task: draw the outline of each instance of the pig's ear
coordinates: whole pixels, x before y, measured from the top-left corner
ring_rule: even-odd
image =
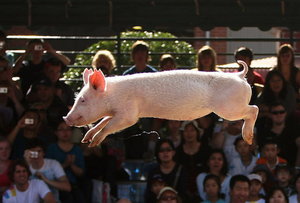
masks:
[[[95,69],[93,73],[89,75],[89,85],[93,88],[97,90],[99,89],[102,93],[103,92],[106,90],[106,82],[105,77],[101,70],[100,71],[96,70]]]
[[[84,84],[85,86],[88,82],[89,75],[93,73],[92,69],[88,69],[86,67],[83,73],[83,78]]]

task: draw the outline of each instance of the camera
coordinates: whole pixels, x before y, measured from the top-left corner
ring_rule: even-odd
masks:
[[[28,118],[25,119],[25,124],[27,125],[34,124],[34,119]]]
[[[41,45],[35,45],[34,48],[35,51],[39,51],[43,50],[43,46]]]
[[[36,151],[30,151],[30,158],[38,158],[39,153]]]
[[[0,87],[0,93],[5,94],[8,92],[8,88],[6,87]]]

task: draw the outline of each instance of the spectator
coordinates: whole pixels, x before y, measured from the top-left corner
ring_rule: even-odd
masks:
[[[207,165],[206,163],[204,172],[199,174],[196,179],[197,186],[199,194],[202,200],[206,200],[207,196],[203,188],[203,183],[205,178],[208,174],[212,174],[218,176],[221,182],[221,193],[225,195],[225,200],[228,201],[229,199],[229,195],[228,197],[229,191],[229,183],[231,176],[228,175],[227,172],[228,171],[227,162],[225,155],[223,151],[219,149],[213,149],[208,157]]]
[[[278,52],[277,53],[277,64],[275,68],[274,69],[278,70],[283,76],[285,80],[291,84],[296,92],[297,93],[299,92],[300,82],[300,74],[299,69],[295,64],[295,55],[293,47],[289,44],[282,44],[279,48]]]
[[[235,49],[234,56],[236,61],[241,60],[245,62],[248,65],[249,69],[246,76],[247,78],[247,80],[251,87],[252,91],[252,96],[250,102],[250,104],[253,104],[257,97],[259,93],[259,87],[263,85],[264,83],[264,79],[258,72],[254,71],[251,67],[251,62],[253,59],[253,54],[252,50],[246,47],[241,47],[236,50]],[[243,69],[242,65],[239,64],[240,68],[238,69],[241,70]]]
[[[252,151],[250,145],[245,142],[242,137],[240,137],[236,139],[234,143],[236,151],[237,151],[239,155],[240,156],[233,159],[229,168],[229,174],[233,176],[234,175],[243,174],[241,175],[246,175],[246,176],[250,174],[255,166],[256,165],[257,157],[253,156]]]
[[[173,56],[169,54],[163,54],[160,59],[159,66],[161,71],[171,70],[175,70],[176,68],[176,64],[175,60]]]
[[[270,194],[269,192],[266,198],[266,203],[289,203],[289,201],[288,197],[285,193],[283,189],[280,187],[275,187],[271,190]]]
[[[276,70],[273,70],[268,72],[266,79],[265,85],[261,94],[260,94],[255,102],[261,109],[263,105],[264,106],[270,107],[272,103],[277,102],[279,102],[283,104],[286,110],[288,115],[293,115],[295,111],[296,107],[296,97],[295,92],[290,84],[287,83],[284,78],[282,74]]]
[[[261,153],[262,157],[261,157],[257,160],[257,164],[265,165],[274,176],[275,174],[275,169],[277,165],[282,164],[287,164],[287,161],[284,159],[278,156],[278,154],[280,150],[278,147],[278,146],[277,142],[271,140],[266,142],[265,142],[263,146],[262,145]]]
[[[70,59],[67,57],[61,54],[56,52],[56,51],[51,45],[51,44],[40,39],[33,39],[27,43],[27,45],[25,53],[18,58],[13,68],[14,72],[14,74],[20,76],[22,87],[23,94],[25,95],[31,84],[32,84],[42,78],[42,71],[45,63],[45,59],[43,57],[44,51],[45,51],[62,62],[65,66],[70,64]],[[27,57],[30,57],[28,61],[25,61]]]
[[[155,193],[156,198],[158,196],[160,191],[165,187],[166,187],[166,183],[163,179],[161,175],[162,174],[155,174],[152,178],[150,185],[151,189],[151,191],[154,195]]]
[[[33,180],[29,180],[30,172],[28,165],[23,161],[19,160],[12,164],[9,174],[10,180],[14,183],[4,194],[2,199],[4,203],[18,202],[19,203],[39,203],[41,199],[46,203],[52,203],[56,202],[53,195],[46,184],[42,181],[37,179]]]
[[[34,138],[38,138],[42,140],[43,140],[44,133],[43,133],[41,125],[42,125],[42,120],[37,110],[35,109],[30,109],[26,111],[25,111],[24,115],[20,118],[17,124],[14,129],[10,132],[7,138],[11,144],[12,146],[12,159],[22,159],[24,154],[25,148],[26,145]]]
[[[10,52],[7,51],[7,36],[5,32],[1,30],[0,31],[0,56],[3,57],[4,57],[9,61],[9,65],[12,66],[14,62],[14,54]]]
[[[284,189],[286,195],[289,197],[295,192],[293,186],[292,187],[293,172],[291,168],[288,165],[284,164],[282,165],[277,165],[275,169],[275,176],[277,180],[278,186]]]
[[[187,186],[187,173],[185,168],[181,165],[174,161],[175,151],[174,145],[170,140],[166,139],[160,139],[157,143],[155,149],[155,155],[158,163],[153,169],[149,171],[147,180],[147,184],[145,196],[145,201],[150,203],[155,202],[156,196],[151,190],[151,181],[154,176],[160,175],[165,182],[167,186],[170,186],[176,189],[181,197],[185,199],[185,195]]]
[[[216,71],[217,57],[215,50],[211,47],[207,45],[205,45],[198,50],[197,55],[197,62],[196,60],[197,70],[200,71]]]
[[[274,181],[272,173],[271,173],[266,165],[256,165],[254,168],[252,173],[261,176],[262,180],[262,187],[260,191],[260,193],[264,198],[269,191],[270,191],[271,187],[275,185],[276,183]]]
[[[102,71],[105,76],[110,76],[113,69],[116,66],[114,57],[110,51],[106,50],[99,50],[95,55],[93,58],[92,65],[92,66],[94,69],[98,69]]]
[[[297,144],[300,140],[297,132],[299,132],[300,130],[297,122],[290,117],[287,117],[287,113],[285,108],[283,104],[279,102],[274,102],[270,107],[270,114],[271,124],[267,124],[263,126],[257,126],[257,142],[260,148],[264,145],[264,143],[270,140],[274,140],[278,145],[280,149],[279,156],[287,160],[291,166],[300,165],[300,155],[296,153],[298,152],[300,148],[298,144]]]
[[[296,191],[296,193],[289,197],[289,202],[293,203],[296,202],[300,202],[300,174],[299,174],[295,177],[294,182],[294,187]]]
[[[46,112],[47,124],[51,126],[55,124],[62,116],[66,115],[69,111],[67,107],[58,96],[55,95],[55,89],[53,85],[49,79],[45,78],[40,80],[34,84],[33,83],[32,87],[27,96],[27,100],[30,106],[31,105],[37,103],[39,103],[40,107],[38,107],[42,109]]]
[[[84,202],[84,196],[80,188],[80,181],[79,181],[84,174],[85,167],[84,158],[82,150],[78,146],[73,144],[71,141],[72,132],[72,128],[68,126],[62,118],[57,122],[57,126],[55,128],[55,134],[57,137],[57,142],[49,145],[47,149],[46,156],[48,158],[57,160],[62,165],[67,177],[71,184],[72,189],[71,192],[72,198],[72,202]]]
[[[223,129],[219,132],[214,134],[213,137],[211,144],[212,144],[212,148],[223,149],[230,166],[232,160],[235,158],[239,157],[239,155],[235,148],[234,143],[237,138],[241,137],[242,133],[242,130],[243,120],[231,121],[227,121],[225,120],[223,125]]]
[[[201,202],[204,203],[225,203],[225,202],[222,198],[223,195],[220,193],[221,187],[221,183],[219,177],[215,175],[211,174],[205,177],[203,184],[204,191],[207,195],[207,200]]]
[[[210,148],[202,143],[201,138],[203,134],[203,130],[198,127],[198,123],[194,120],[192,121],[187,121],[183,122],[181,127],[182,141],[181,145],[176,149],[176,160],[178,160],[178,163],[185,167],[188,173],[188,181],[187,190],[189,198],[189,202],[199,202],[199,196],[197,192],[197,186],[195,180],[198,174],[202,172],[208,156],[210,151]]]
[[[60,61],[57,59],[52,57],[46,61],[43,70],[43,74],[44,74],[46,78],[48,78],[55,88],[55,95],[60,98],[63,103],[70,108],[73,105],[74,101],[74,93],[71,87],[64,82],[59,80],[62,76],[62,75],[66,68],[64,64]]]
[[[32,175],[30,179],[38,179],[42,180],[46,183],[53,194],[57,202],[63,202],[67,201],[59,198],[59,191],[64,191],[71,192],[71,186],[61,165],[57,160],[44,158],[45,154],[45,150],[44,143],[37,139],[32,139],[28,144],[24,153],[24,157],[29,166]]]
[[[171,140],[176,148],[181,144],[181,135],[180,130],[182,122],[181,121],[173,120],[167,120],[166,123],[166,127],[161,130],[161,133],[164,138],[169,139]]]
[[[212,137],[213,137],[214,130],[216,123],[217,119],[218,121],[218,116],[216,114],[212,113],[211,113],[207,115],[199,118],[197,120],[199,127],[203,129],[204,131],[203,135],[202,136],[201,140],[204,144],[205,145],[211,146]]]
[[[146,43],[142,41],[137,41],[132,45],[132,49],[131,56],[134,63],[134,65],[123,73],[123,75],[146,72],[157,72],[157,70],[151,66],[146,63],[149,61],[149,45]]]
[[[158,200],[157,203],[165,203],[169,202],[176,203],[181,203],[181,198],[179,196],[177,191],[171,187],[164,187],[159,193],[157,197]]]
[[[247,176],[250,181],[250,188],[249,195],[247,203],[265,203],[265,201],[261,196],[260,192],[262,188],[262,177],[260,175],[256,174],[250,174]]]
[[[248,176],[240,175],[236,175],[232,177],[230,181],[230,203],[245,203],[247,200],[249,196],[250,186],[250,180],[246,177]]]
[[[7,190],[11,184],[11,182],[8,175],[10,166],[11,166],[12,162],[9,158],[11,152],[11,148],[10,144],[7,139],[1,136],[0,137],[0,197],[2,200],[2,196],[5,190]]]

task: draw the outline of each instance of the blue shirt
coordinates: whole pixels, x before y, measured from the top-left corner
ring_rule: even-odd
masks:
[[[64,163],[68,154],[76,155],[75,156],[75,165],[83,169],[85,168],[84,159],[84,157],[81,148],[75,145],[73,147],[70,151],[64,151],[59,147],[57,143],[53,144],[50,144],[48,148],[47,147],[46,157],[51,159],[55,159],[56,160],[62,164]],[[71,183],[77,183],[76,176],[72,171],[70,168],[64,168],[65,172],[67,177]]]

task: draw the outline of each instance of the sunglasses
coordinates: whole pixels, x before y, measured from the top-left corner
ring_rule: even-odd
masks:
[[[285,112],[285,110],[281,110],[279,111],[272,111],[271,114],[275,115],[284,114]]]
[[[174,150],[171,148],[162,148],[158,151],[161,152],[169,152]]]
[[[162,199],[161,200],[167,201],[168,200],[176,200],[176,196],[164,196],[160,198]]]

